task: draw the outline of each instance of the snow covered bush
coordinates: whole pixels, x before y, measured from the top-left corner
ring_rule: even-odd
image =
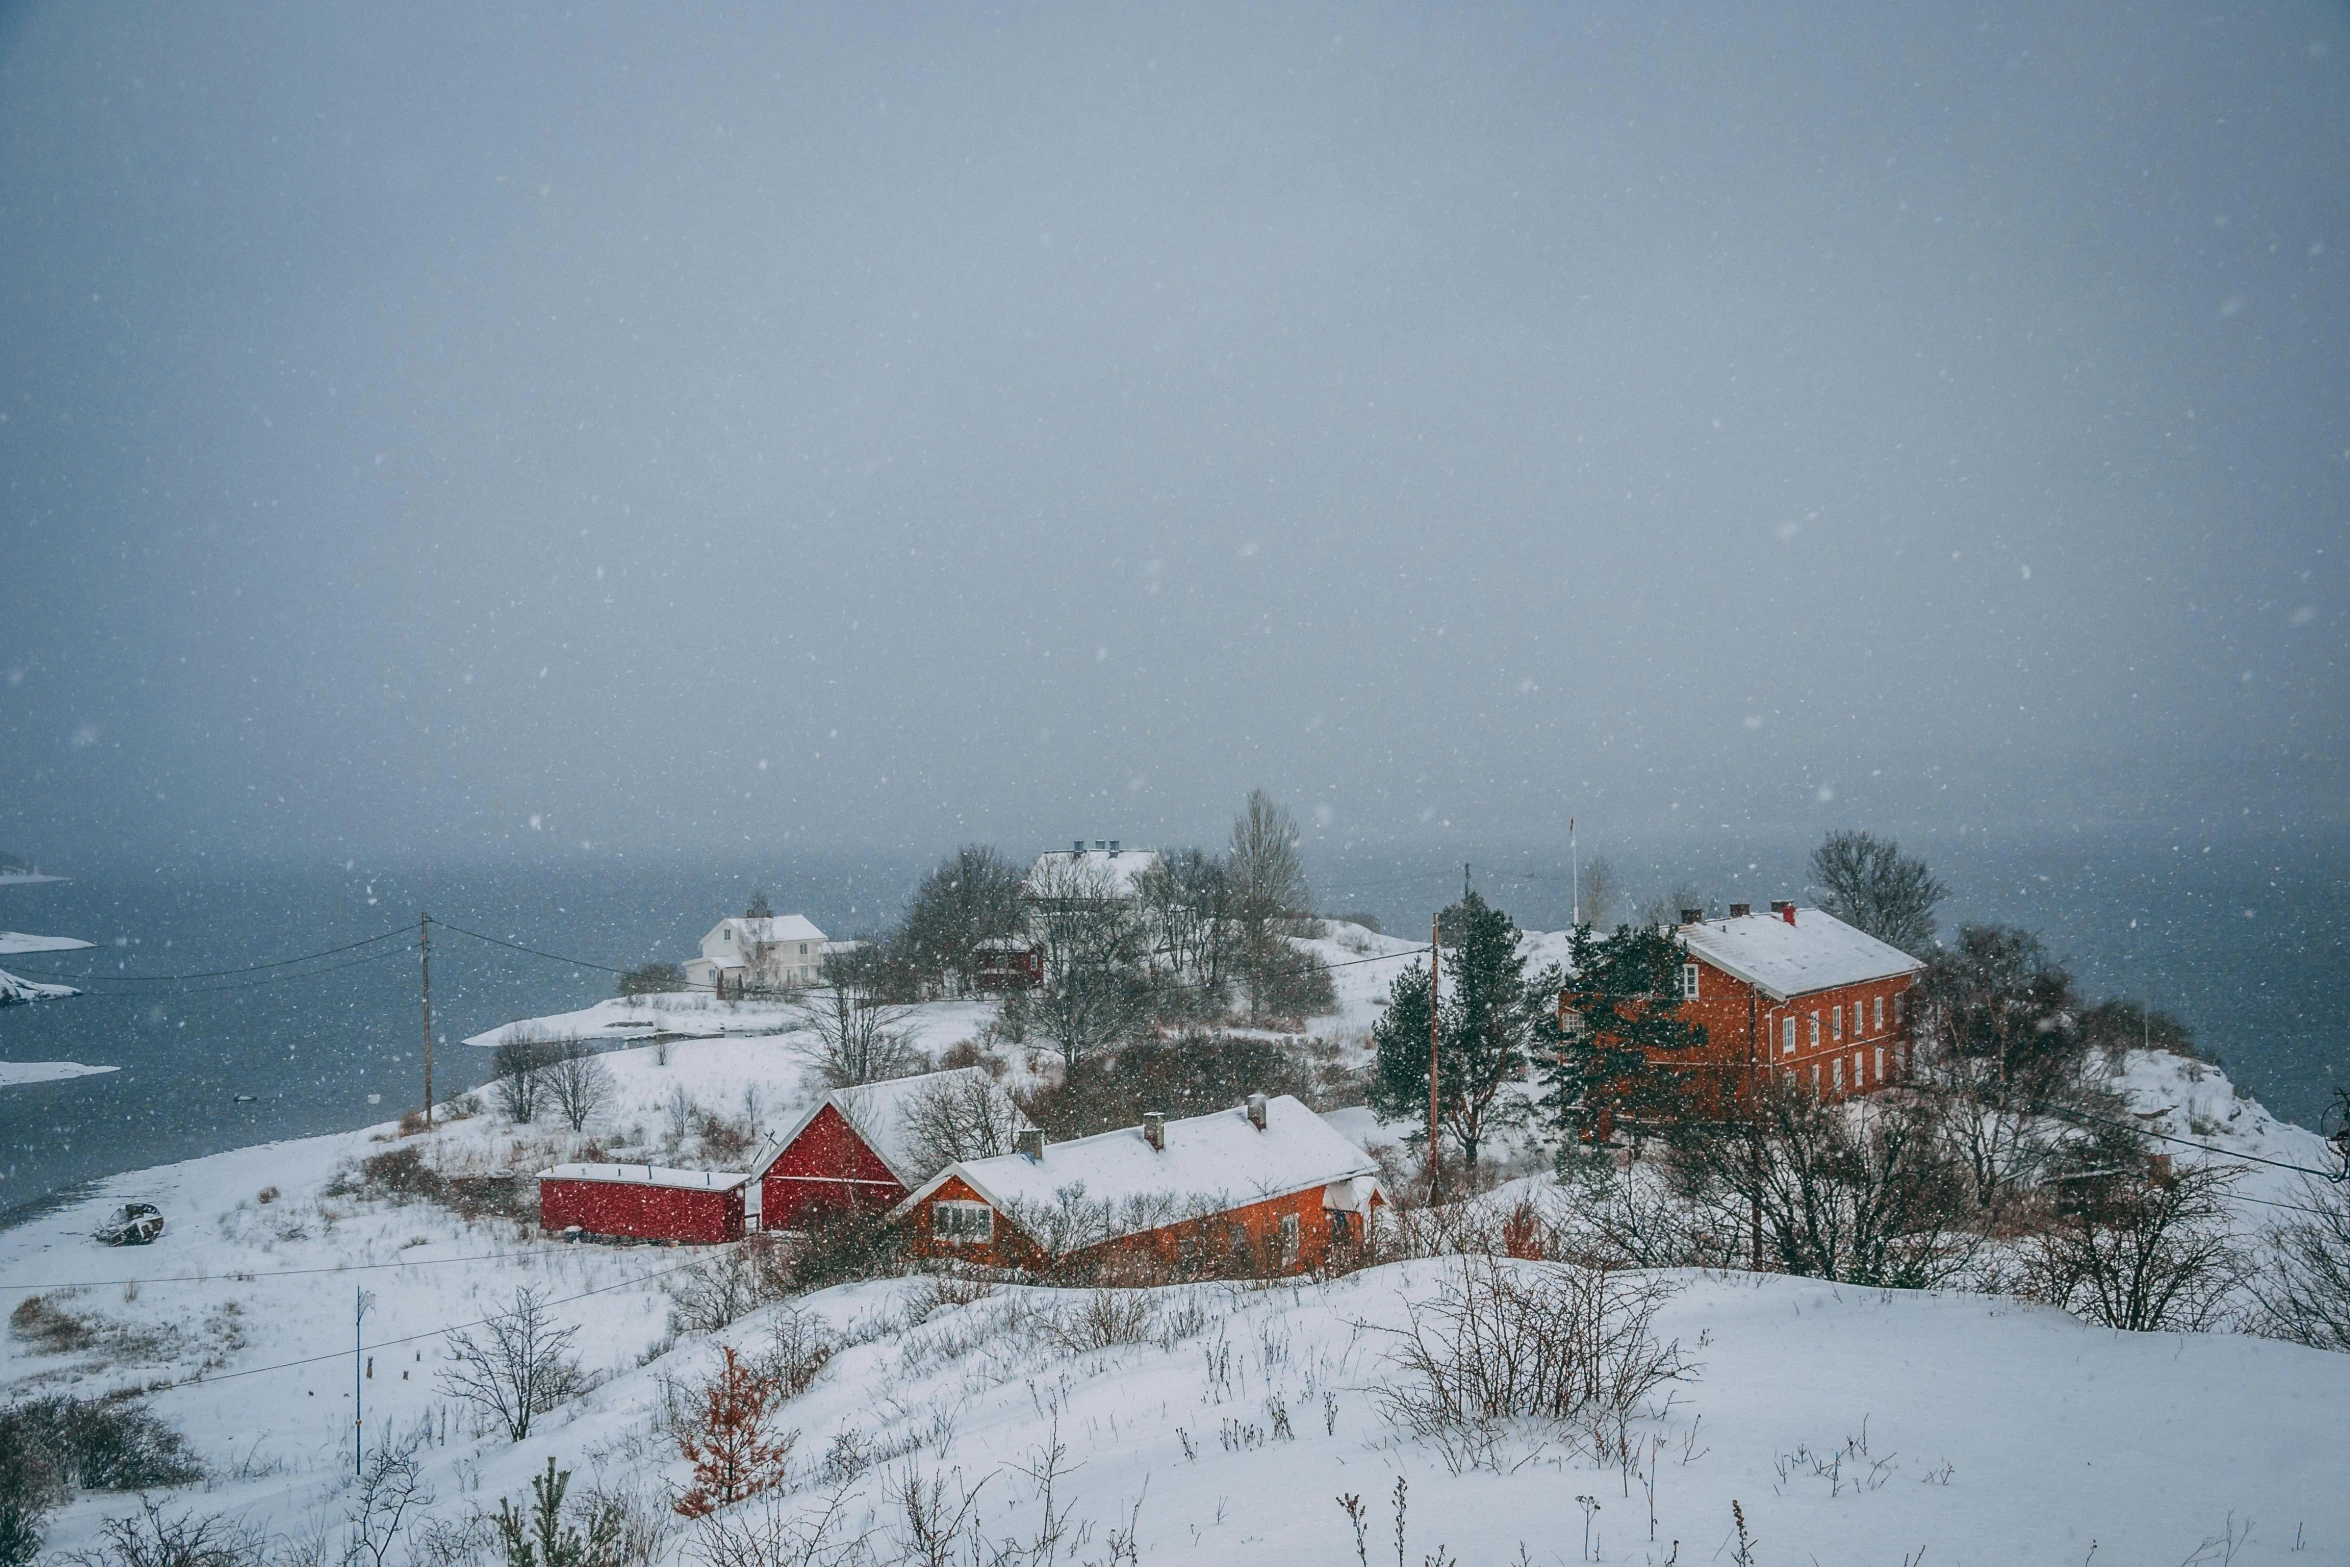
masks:
[[[2350,1353],[2350,1190],[2305,1180],[2300,1190],[2305,1214],[2271,1228],[2265,1237],[2272,1264],[2253,1283],[2260,1310],[2257,1326],[2269,1335],[2320,1349]]]
[[[2240,1172],[2228,1166],[2189,1166],[2158,1160],[2099,1181],[2064,1203],[2050,1227],[2035,1237],[2025,1271],[2032,1294],[2088,1320],[2127,1331],[2202,1330],[2219,1325],[2248,1264],[2231,1226],[2225,1194]]]
[[[1514,1262],[1489,1255],[1461,1257],[1447,1270],[1433,1300],[1410,1304],[1407,1326],[1393,1331],[1396,1380],[1379,1395],[1390,1420],[1439,1444],[1456,1469],[1492,1462],[1501,1432],[1512,1422],[1527,1421],[1571,1431],[1595,1431],[1638,1415],[1657,1388],[1695,1376],[1676,1340],[1660,1342],[1652,1324],[1673,1288],[1655,1277],[1569,1265]]]
[[[223,1515],[167,1514],[161,1501],[141,1496],[139,1512],[110,1520],[100,1527],[100,1545],[62,1558],[76,1567],[260,1567],[266,1557],[260,1533]]]
[[[483,1424],[502,1430],[517,1443],[529,1435],[533,1419],[585,1391],[588,1384],[571,1347],[579,1329],[554,1325],[537,1290],[526,1287],[517,1290],[508,1307],[492,1312],[474,1331],[453,1331],[446,1340],[453,1365],[441,1373],[442,1389],[470,1406]]]

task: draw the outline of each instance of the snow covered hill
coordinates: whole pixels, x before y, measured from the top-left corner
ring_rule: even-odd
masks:
[[[0,1357],[6,1396],[138,1389],[195,1443],[213,1478],[173,1503],[297,1540],[334,1527],[348,1501],[355,1380],[369,1437],[429,1431],[425,1471],[443,1517],[517,1495],[551,1455],[590,1482],[650,1497],[655,1517],[687,1476],[666,1413],[730,1344],[757,1352],[795,1309],[824,1324],[838,1351],[782,1417],[797,1436],[781,1517],[809,1521],[831,1507],[838,1540],[863,1535],[886,1562],[906,1524],[893,1497],[909,1476],[978,1494],[975,1514],[990,1539],[1038,1533],[1045,1471],[1067,1516],[1063,1561],[1104,1561],[1113,1531],[1134,1530],[1135,1561],[1356,1562],[1342,1494],[1361,1498],[1373,1553],[1394,1549],[1394,1488],[1404,1481],[1406,1559],[1464,1563],[1730,1561],[1734,1500],[1765,1563],[2219,1562],[2350,1560],[2350,1465],[2340,1442],[2350,1359],[2234,1334],[2122,1334],[2002,1297],[1854,1289],[1787,1277],[1674,1273],[1656,1327],[1694,1366],[1620,1434],[1637,1462],[1599,1455],[1590,1433],[1521,1425],[1479,1466],[1395,1423],[1384,1395],[1403,1384],[1394,1334],[1441,1294],[1451,1262],[1400,1262],[1325,1283],[1104,1293],[999,1287],[921,1277],[845,1286],[751,1314],[713,1336],[672,1336],[667,1286],[718,1249],[576,1246],[351,1179],[360,1160],[428,1145],[388,1125],[134,1172],[0,1235],[0,1301],[15,1311]],[[583,1129],[509,1126],[489,1111],[444,1126],[428,1140],[441,1170],[488,1179],[598,1150],[666,1149],[724,1164],[719,1133],[786,1118],[813,1093],[791,1019],[737,1004],[612,1003],[536,1024],[543,1037],[670,1035],[604,1055],[615,1096]],[[556,1410],[521,1444],[479,1435],[438,1382],[448,1328],[481,1319],[528,1285],[577,1328],[593,1390]],[[2326,1169],[2323,1141],[2238,1096],[2216,1068],[2133,1051],[2117,1079],[2144,1126],[2239,1153]],[[1323,942],[1341,997],[1334,1028],[1364,1028],[1414,944],[1339,926]],[[152,1248],[112,1250],[88,1239],[101,1215],[126,1199],[156,1202],[171,1226]],[[130,1498],[85,1493],[53,1520],[52,1548],[81,1548]],[[980,1033],[990,1008],[942,1002],[915,1017],[928,1054]],[[2290,1201],[2300,1177],[2261,1165],[2237,1189],[2247,1199]],[[663,1559],[686,1561],[692,1529],[672,1517]],[[1360,1140],[1384,1135],[1366,1113],[1333,1117]],[[372,1296],[354,1360],[354,1307]]]

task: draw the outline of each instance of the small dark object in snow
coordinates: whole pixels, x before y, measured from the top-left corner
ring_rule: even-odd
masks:
[[[239,1103],[256,1102],[258,1096],[251,1094],[241,1093],[234,1096],[234,1102]]]
[[[95,1231],[95,1237],[107,1245],[149,1245],[164,1232],[166,1220],[154,1205],[145,1203],[128,1203],[117,1209],[113,1216]]]

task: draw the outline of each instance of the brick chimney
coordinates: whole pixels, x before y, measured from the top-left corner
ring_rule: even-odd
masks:
[[[1157,1153],[1165,1150],[1165,1115],[1161,1112],[1146,1112],[1142,1117],[1141,1130],[1146,1141]]]
[[[1247,1105],[1247,1114],[1253,1125],[1260,1131],[1267,1130],[1268,1116],[1266,1096],[1261,1093],[1253,1093],[1248,1096]]]
[[[1704,913],[1702,909],[1692,908],[1684,908],[1679,911],[1681,925],[1694,925],[1703,921]]]
[[[1015,1149],[1033,1163],[1041,1163],[1045,1152],[1045,1133],[1039,1129],[1030,1129],[1019,1132]]]
[[[1793,902],[1789,901],[1780,906],[1780,911],[1786,923],[1792,927],[1797,923],[1796,912],[1796,907]]]
[[[1732,903],[1729,908],[1731,918],[1744,918],[1749,916],[1751,912],[1751,906],[1746,903]]]

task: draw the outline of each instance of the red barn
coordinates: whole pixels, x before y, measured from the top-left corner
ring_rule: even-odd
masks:
[[[944,1107],[947,1119],[966,1127],[983,1123],[997,1133],[1002,1148],[1027,1124],[1007,1094],[981,1068],[970,1067],[836,1090],[805,1112],[782,1136],[778,1147],[753,1167],[760,1186],[761,1228],[791,1230],[844,1210],[887,1211],[938,1172],[937,1136],[921,1126],[926,1111]]]
[[[1821,910],[1777,902],[1766,916],[1734,903],[1727,919],[1686,918],[1673,932],[1688,954],[1681,980],[1682,1015],[1706,1027],[1709,1041],[1704,1062],[1732,1085],[1745,1084],[1767,1069],[1831,1098],[1872,1091],[1907,1075],[1911,1037],[1908,994],[1923,963]]]
[[[1150,1118],[1142,1125],[1048,1146],[1032,1131],[1021,1153],[950,1164],[893,1212],[909,1221],[909,1247],[915,1254],[1039,1272],[1131,1261],[1168,1268],[1294,1273],[1321,1267],[1333,1249],[1362,1241],[1381,1196],[1372,1159],[1297,1099],[1253,1096],[1246,1106],[1177,1121]]]
[[[562,1164],[541,1172],[539,1179],[541,1228],[559,1232],[573,1228],[594,1237],[648,1239],[711,1244],[740,1240],[747,1226],[746,1201],[753,1190],[747,1173],[684,1170],[648,1165]]]

